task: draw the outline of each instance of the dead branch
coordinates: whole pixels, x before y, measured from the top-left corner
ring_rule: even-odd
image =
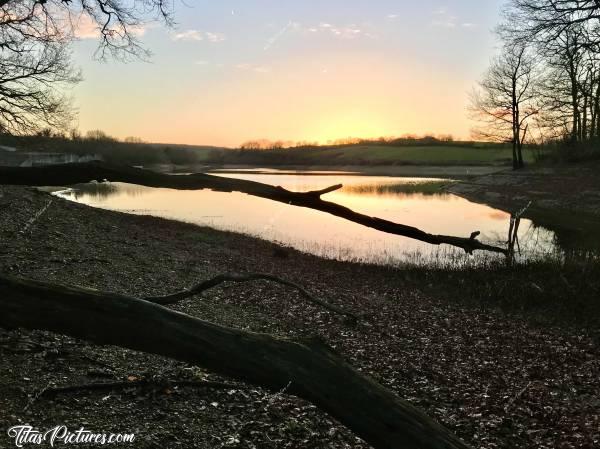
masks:
[[[323,195],[340,189],[343,188],[343,184],[336,184],[338,185],[333,185],[329,187],[319,190],[312,191],[306,192],[307,195],[311,195],[317,197],[319,197]]]
[[[332,312],[349,318],[354,321],[358,321],[358,316],[334,305],[328,303],[313,296],[305,289],[299,285],[271,274],[259,273],[224,273],[199,283],[190,288],[172,294],[161,296],[143,298],[144,300],[158,304],[165,305],[170,305],[203,292],[226,282],[246,282],[258,280],[265,280],[273,282],[296,289],[300,295],[311,302]]]
[[[518,234],[521,218],[531,205],[532,204],[531,200],[527,205],[520,210],[512,214],[510,219],[509,226],[509,232],[507,245],[508,249],[507,256],[507,261],[510,265],[513,261],[515,253],[515,245],[520,256],[521,251]]]
[[[478,250],[488,251],[508,255],[507,249],[485,244],[474,238],[430,234],[417,228],[358,213],[344,206],[331,202],[324,201],[319,197],[328,191],[336,190],[337,185],[315,192],[293,192],[285,189],[253,181],[222,177],[200,173],[185,175],[171,175],[125,166],[115,166],[100,162],[90,162],[36,167],[0,167],[0,184],[7,184],[41,186],[61,186],[85,183],[95,180],[101,182],[106,180],[136,184],[151,187],[159,187],[183,190],[192,190],[209,189],[214,191],[229,192],[235,191],[287,204],[321,211],[383,232],[406,237],[437,245],[445,244],[460,248],[469,253]]]

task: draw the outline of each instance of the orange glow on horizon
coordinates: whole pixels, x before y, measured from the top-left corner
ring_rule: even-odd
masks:
[[[186,81],[174,86],[167,96],[150,97],[142,85],[124,83],[111,91],[103,92],[103,101],[99,103],[97,89],[79,91],[80,129],[84,132],[94,129],[100,129],[119,138],[134,136],[148,142],[227,146],[236,147],[247,141],[265,139],[270,141],[327,143],[346,138],[375,138],[406,135],[451,134],[458,139],[468,136],[470,125],[465,110],[465,90],[448,87],[459,82],[450,76],[432,73],[417,62],[388,60],[372,54],[324,55],[316,61],[311,54],[282,61],[268,72],[222,71],[209,84],[197,79],[193,90]],[[101,80],[90,79],[89,85],[101,84]],[[135,102],[125,102],[123,98],[133,98]]]

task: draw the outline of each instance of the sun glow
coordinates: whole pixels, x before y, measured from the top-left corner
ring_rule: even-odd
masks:
[[[266,139],[270,141],[327,143],[352,138],[368,139],[416,134],[451,134],[458,138],[469,137],[471,125],[465,111],[466,93],[481,70],[473,64],[456,64],[457,58],[447,61],[448,48],[441,54],[437,40],[434,47],[426,35],[419,35],[425,40],[416,47],[403,38],[402,27],[387,28],[389,22],[379,24],[378,36],[347,39],[326,33],[306,33],[290,28],[280,40],[266,50],[263,40],[250,43],[236,29],[214,28],[228,38],[218,42],[204,40],[166,39],[155,29],[148,31],[146,38],[155,38],[152,71],[147,65],[135,64],[124,66],[112,64],[94,65],[85,71],[86,81],[78,88],[79,126],[82,131],[101,129],[116,137],[137,136],[146,141],[195,144],[209,144],[235,147],[247,141]],[[115,87],[99,94],[97,87],[113,76],[116,70],[125,75]],[[147,95],[170,76],[170,82],[163,95]],[[455,37],[457,46],[466,37],[467,29]],[[460,46],[460,57],[470,53]],[[271,29],[264,39],[270,38],[276,32]],[[255,30],[259,35],[263,30],[259,27]]]
[[[313,133],[314,139],[321,144],[337,141],[350,138],[377,138],[393,134],[383,126],[375,120],[367,117],[356,117],[343,115],[338,118],[331,121],[325,121],[317,126]]]

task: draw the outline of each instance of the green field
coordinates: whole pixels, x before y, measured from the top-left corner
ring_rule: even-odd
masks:
[[[84,138],[76,140],[63,137],[26,136],[22,137],[5,137],[0,139],[0,144],[17,148],[21,150],[66,153],[81,155],[96,155],[107,162],[134,165],[160,164],[181,166],[204,165],[220,166],[225,165],[243,165],[259,167],[298,166],[400,166],[404,165],[433,166],[496,166],[511,165],[511,145],[505,144],[470,142],[427,142],[385,143],[369,142],[341,145],[296,147],[277,149],[233,149],[218,147],[191,145],[134,143],[124,142],[108,137],[101,139]],[[525,161],[529,163],[536,161],[534,150],[525,148],[524,153]]]
[[[431,145],[400,145],[402,146],[368,144],[271,150],[223,150],[218,153],[218,162],[225,164],[269,165],[311,165],[334,166],[365,165],[369,166],[384,165],[510,165],[512,157],[511,145],[471,143],[460,144],[454,143]],[[524,149],[524,157],[527,162],[533,162],[535,158],[532,150]],[[207,162],[217,162],[214,151],[209,157]]]
[[[354,146],[341,149],[326,149],[314,152],[310,156],[329,160],[333,160],[337,163],[348,164],[391,164],[404,163],[427,164],[472,164],[476,163],[489,164],[499,164],[511,161],[511,149],[505,146],[487,147],[479,147],[441,146],[404,146],[398,147],[376,146]]]

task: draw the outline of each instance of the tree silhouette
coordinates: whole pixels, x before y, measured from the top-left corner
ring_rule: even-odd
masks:
[[[532,58],[524,46],[507,45],[499,56],[494,59],[479,85],[471,95],[470,104],[470,110],[474,118],[482,124],[473,131],[475,135],[486,140],[492,140],[512,143],[513,155],[513,168],[517,169],[523,167],[522,147],[525,142],[530,118],[540,112],[535,104],[536,100],[535,85],[537,81]]]
[[[97,32],[99,38],[98,57],[103,58],[109,54],[117,58],[144,57],[149,54],[140,44],[138,39],[139,31],[149,20],[159,19],[168,24],[172,23],[170,12],[164,0],[140,0],[132,4],[119,0],[0,0],[0,132],[15,134],[33,133],[45,127],[65,129],[73,114],[73,109],[64,93],[66,88],[79,80],[80,76],[72,67],[68,45],[76,38],[82,22]]]

